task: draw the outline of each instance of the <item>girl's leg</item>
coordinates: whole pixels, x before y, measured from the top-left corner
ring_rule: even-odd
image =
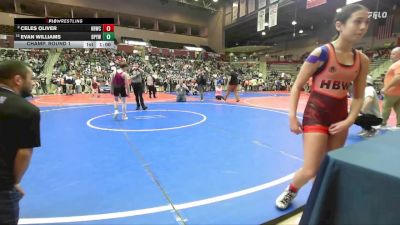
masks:
[[[304,158],[303,167],[297,171],[290,186],[276,199],[276,207],[280,209],[286,209],[297,195],[297,191],[316,175],[320,167],[322,161],[327,151],[328,147],[328,134],[324,133],[304,133],[303,138]]]
[[[328,147],[328,141],[329,139],[327,134],[321,133],[305,133],[303,137],[304,159],[303,167],[297,171],[294,177],[292,184],[296,189],[299,189],[315,176],[319,169],[321,163],[327,151]]]

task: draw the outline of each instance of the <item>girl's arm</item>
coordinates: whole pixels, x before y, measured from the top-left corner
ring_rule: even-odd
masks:
[[[322,52],[321,48],[317,48],[312,52],[303,64],[301,68],[294,84],[291,91],[290,97],[289,114],[290,124],[290,128],[293,133],[300,134],[302,131],[301,126],[297,118],[297,111],[298,103],[300,95],[302,89],[309,79],[317,70],[325,62],[320,57]]]

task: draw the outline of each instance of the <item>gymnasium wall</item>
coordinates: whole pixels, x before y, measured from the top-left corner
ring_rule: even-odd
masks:
[[[210,47],[214,50],[219,53],[224,53],[225,47],[225,41],[224,22],[224,16],[223,7],[221,7],[220,11],[214,13],[211,17],[208,23],[208,39],[209,47]]]

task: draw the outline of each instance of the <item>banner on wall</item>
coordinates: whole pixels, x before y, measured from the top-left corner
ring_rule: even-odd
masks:
[[[249,14],[255,11],[255,0],[248,0],[248,12]]]
[[[266,7],[266,4],[267,0],[258,0],[258,9],[260,9]]]
[[[225,9],[225,14],[229,14],[232,13],[232,5],[228,4]]]
[[[247,8],[246,10],[247,6],[246,8],[247,5],[246,2],[247,4],[246,0],[240,0],[240,6],[239,17],[245,16],[246,14]]]
[[[269,22],[268,20],[269,26],[270,28],[277,25],[277,20],[278,8],[278,4],[274,4],[269,7]]]
[[[266,10],[267,9],[261,9],[263,10],[259,10],[258,13],[257,31],[257,32],[261,31],[265,29],[265,20],[266,14],[265,16]]]
[[[326,3],[328,1],[326,0],[307,0],[307,4],[306,8],[308,9],[322,5]]]
[[[228,25],[232,23],[231,18],[232,20],[232,15],[231,14],[227,14],[226,16],[225,14],[225,25]]]
[[[238,11],[239,3],[238,1],[234,1],[233,3],[232,10],[232,22],[236,20],[238,16]]]

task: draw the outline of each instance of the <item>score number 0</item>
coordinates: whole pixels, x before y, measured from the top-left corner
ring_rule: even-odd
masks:
[[[114,32],[114,24],[103,24],[103,32]]]

